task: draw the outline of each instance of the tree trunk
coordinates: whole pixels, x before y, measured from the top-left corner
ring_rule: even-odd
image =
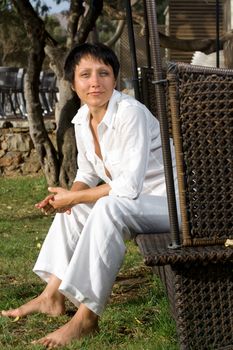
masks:
[[[27,73],[25,79],[25,97],[27,105],[27,109],[30,135],[34,144],[35,148],[38,153],[42,169],[43,169],[48,185],[54,185],[58,184],[59,172],[59,168],[57,156],[57,153],[49,137],[45,127],[39,97],[39,79],[45,55],[44,48],[47,35],[43,21],[39,18],[28,0],[22,0],[20,1],[12,0],[13,3],[24,23],[25,28],[31,44],[30,54],[28,60]]]
[[[76,174],[77,166],[77,151],[74,133],[74,127],[71,121],[80,106],[80,100],[71,88],[69,83],[63,78],[64,52],[65,51],[47,44],[45,51],[50,60],[50,66],[57,76],[57,81],[59,92],[59,100],[56,105],[55,114],[57,128],[56,135],[59,165],[60,167],[59,180],[59,184],[64,187],[70,187]],[[59,57],[59,62],[57,59]]]
[[[32,88],[33,80],[37,80],[32,77],[36,69],[40,69],[30,57],[28,62],[32,63],[28,65],[28,71],[25,77],[25,96],[27,104],[27,109],[30,135],[32,139],[35,148],[38,154],[41,166],[46,178],[47,182],[49,186],[53,186],[58,184],[59,174],[59,168],[57,156],[57,153],[49,137],[43,120],[41,107],[38,93],[35,91],[39,89]],[[31,66],[36,66],[36,68]]]
[[[57,132],[57,142],[60,165],[59,183],[63,186],[70,186],[75,178],[77,167],[77,149],[75,141],[74,129],[73,125],[71,121],[76,113],[80,106],[80,101],[74,92],[72,96],[63,107],[61,111],[60,116]]]

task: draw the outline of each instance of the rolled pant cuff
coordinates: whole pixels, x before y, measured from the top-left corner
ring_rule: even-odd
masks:
[[[93,311],[96,315],[101,316],[104,310],[105,306],[91,300],[83,295],[77,288],[72,285],[66,284],[65,286],[61,285],[59,288],[59,292],[61,293],[71,301],[77,308],[81,305],[79,304],[84,304],[89,310]]]
[[[60,273],[50,266],[46,265],[47,266],[39,266],[35,265],[33,269],[33,272],[38,276],[44,281],[47,283],[48,283],[50,276],[53,275],[57,277],[58,279],[62,281],[63,277]]]

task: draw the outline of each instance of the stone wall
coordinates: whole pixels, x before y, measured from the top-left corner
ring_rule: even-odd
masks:
[[[0,120],[0,176],[7,176],[22,175],[35,174],[40,172],[41,168],[38,156],[33,145],[29,132],[28,122],[24,119],[18,120]],[[45,121],[45,125],[51,139],[54,144],[55,141],[55,131],[56,125],[54,119],[50,119]]]

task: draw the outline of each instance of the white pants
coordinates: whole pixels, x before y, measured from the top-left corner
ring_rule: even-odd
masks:
[[[169,232],[169,221],[166,197],[141,195],[137,200],[108,196],[101,198],[93,205],[81,204],[73,207],[71,215],[63,214],[56,214],[33,270],[38,275],[47,282],[51,274],[56,276],[62,281],[58,290],[77,306],[82,302],[97,315],[101,315],[109,298],[115,279],[122,264],[126,248],[123,240],[132,238],[135,233],[146,232]]]

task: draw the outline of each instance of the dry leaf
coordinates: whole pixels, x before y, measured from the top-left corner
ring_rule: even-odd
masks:
[[[225,243],[225,246],[228,247],[232,247],[233,249],[233,239],[227,239]]]
[[[135,317],[136,322],[140,324],[142,324],[142,322]]]

